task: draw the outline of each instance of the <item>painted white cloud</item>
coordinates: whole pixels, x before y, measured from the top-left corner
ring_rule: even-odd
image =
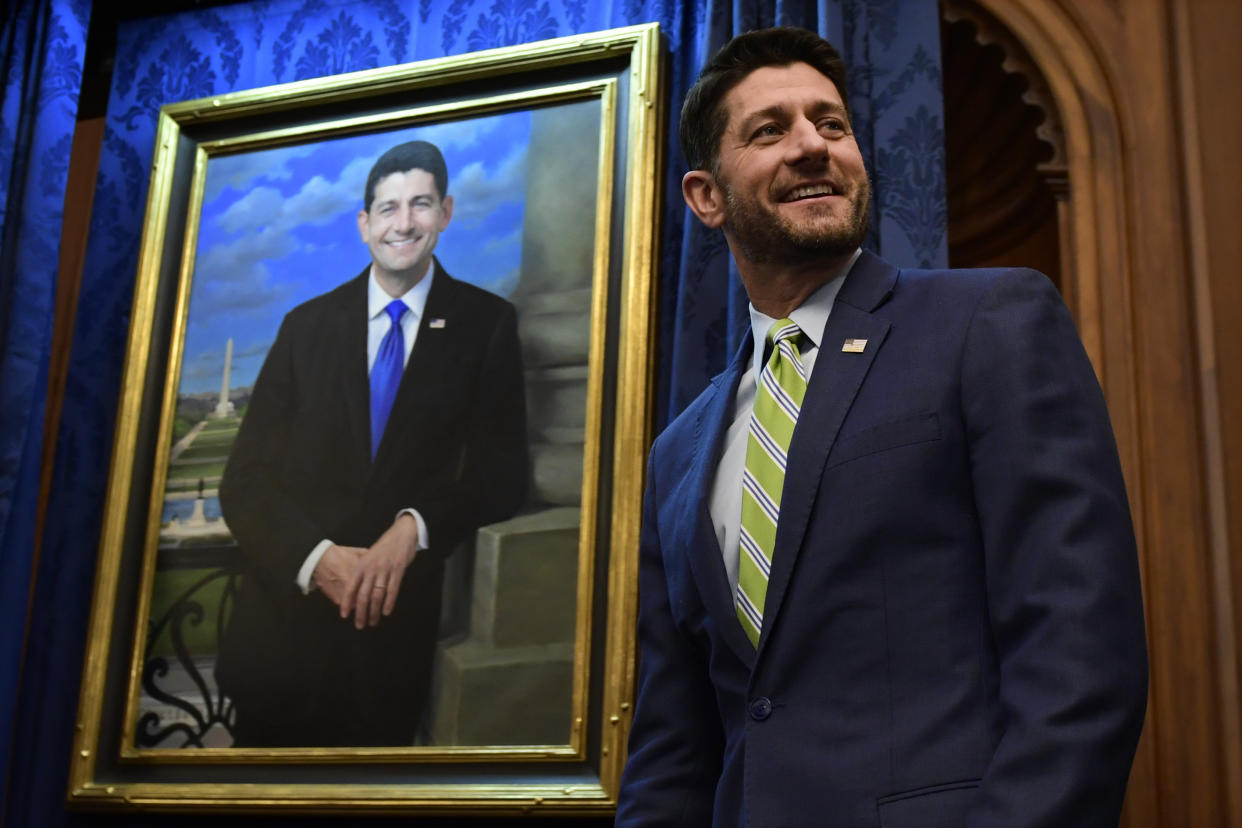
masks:
[[[248,346],[239,350],[235,348],[234,355],[234,360],[256,356],[266,356],[273,343],[270,341],[262,341]]]
[[[248,265],[266,259],[280,258],[294,251],[294,240],[281,228],[269,225],[262,227],[256,232],[246,234],[232,241],[213,245],[196,261],[195,274],[196,281],[244,282],[247,277],[239,272]]]
[[[239,233],[248,231],[252,228],[273,224],[273,218],[278,218],[283,210],[284,198],[279,191],[271,187],[256,187],[248,192],[228,207],[217,219],[217,223],[228,233]]]
[[[520,225],[516,230],[502,237],[489,238],[482,248],[480,253],[485,257],[497,257],[513,255],[521,249],[522,235],[522,229]]]
[[[330,182],[321,175],[316,175],[306,182],[300,191],[287,200],[282,211],[282,224],[289,226],[295,224],[322,224],[339,219],[342,213],[350,212],[352,207],[358,203],[358,194],[347,192],[342,180]]]
[[[341,189],[343,197],[348,196],[349,200],[347,208],[351,213],[356,211],[362,207],[366,178],[379,155],[356,158],[349,162],[342,170],[336,186]]]
[[[484,219],[502,204],[508,202],[520,202],[524,196],[524,170],[526,151],[524,145],[515,148],[497,164],[489,169],[480,161],[472,162],[461,169],[454,180],[451,176],[449,189],[454,198],[454,220],[472,223]]]
[[[287,302],[291,292],[290,285],[273,284],[267,261],[282,258],[294,250],[294,241],[288,233],[274,227],[264,227],[257,232],[244,235],[232,241],[211,246],[195,263],[195,284],[190,316],[191,320],[201,320],[205,323],[223,313],[233,314],[262,315],[269,312],[268,304]]]
[[[236,278],[230,281],[216,280],[205,283],[202,290],[195,298],[191,318],[206,321],[221,314],[265,317],[270,315],[271,306],[286,306],[293,290],[286,284],[272,284],[268,267],[262,262],[252,262],[236,272]]]
[[[292,175],[288,162],[298,158],[308,156],[316,150],[313,143],[268,151],[247,153],[214,159],[210,164],[205,194],[205,201],[214,200],[228,186],[240,192],[252,188],[252,182],[266,180],[286,180]]]
[[[191,363],[184,366],[180,377],[184,387],[185,383],[201,384],[206,380],[219,380],[222,374],[222,358],[217,354],[213,363],[209,363],[205,360],[206,354],[202,354]]]
[[[273,187],[255,187],[227,208],[217,219],[218,225],[228,233],[244,233],[256,228],[262,228],[261,232],[277,231],[284,232],[301,225],[320,225],[339,220],[343,214],[351,214],[360,207],[366,176],[374,162],[373,158],[353,159],[333,181],[322,175],[316,175],[307,180],[297,192],[287,198]]]
[[[222,376],[225,350],[221,347],[206,349],[185,360],[182,367],[180,382],[183,393],[196,391],[216,391]],[[272,340],[263,340],[244,347],[235,347],[232,355],[231,384],[234,388],[253,382],[253,378],[272,346]],[[238,381],[244,375],[246,381]]]
[[[466,120],[442,123],[420,129],[417,133],[417,139],[427,141],[436,145],[442,150],[467,148],[477,143],[480,138],[495,130],[500,122],[494,119],[466,119]]]

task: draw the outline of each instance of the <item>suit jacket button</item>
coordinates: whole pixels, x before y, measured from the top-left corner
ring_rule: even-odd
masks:
[[[771,700],[766,697],[760,697],[751,701],[749,705],[749,714],[754,721],[762,721],[767,719],[771,715],[773,707]]]

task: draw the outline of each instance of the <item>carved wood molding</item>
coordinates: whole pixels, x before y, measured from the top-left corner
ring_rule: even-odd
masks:
[[[1045,119],[1035,128],[1038,137],[1052,148],[1052,156],[1045,162],[1062,168],[1066,167],[1065,135],[1060,112],[1051,89],[1038,65],[1018,39],[992,15],[971,0],[941,0],[941,17],[949,23],[966,22],[974,25],[976,42],[985,45],[996,45],[1004,51],[1002,67],[1006,73],[1022,77],[1028,83],[1021,99],[1042,111]]]
[[[1058,240],[1058,189],[1063,195],[1068,183],[1064,131],[1047,81],[1024,48],[999,22],[968,0],[960,0],[945,9],[941,35],[946,131],[949,260],[956,266],[979,266],[1003,261],[1040,267],[1061,287],[1064,267],[1056,254],[1028,261],[1032,243],[1064,247]]]

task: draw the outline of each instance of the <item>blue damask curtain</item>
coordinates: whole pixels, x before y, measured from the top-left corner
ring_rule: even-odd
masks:
[[[7,814],[15,825],[58,825],[87,616],[157,111],[163,103],[265,85],[657,20],[669,39],[671,95],[661,259],[657,428],[680,410],[724,364],[745,322],[745,299],[720,234],[704,231],[682,206],[679,182],[685,166],[676,142],[677,105],[708,55],[735,33],[766,25],[793,24],[816,30],[837,44],[852,67],[851,97],[863,150],[876,190],[870,247],[898,264],[944,265],[946,257],[938,14],[936,0],[613,0],[261,0],[125,24],[118,32],[114,74],[54,473],[49,522],[38,572],[22,695],[42,702],[24,704],[13,749],[27,758],[10,778]]]
[[[43,437],[43,423],[62,213],[84,52],[89,1],[45,0],[21,4],[5,19],[2,34],[3,99],[0,103],[0,344],[0,565],[0,750],[0,779],[5,779],[26,622]]]

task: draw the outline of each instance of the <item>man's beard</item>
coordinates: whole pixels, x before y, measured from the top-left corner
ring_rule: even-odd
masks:
[[[794,265],[811,264],[819,260],[839,258],[851,254],[860,246],[866,235],[869,218],[870,184],[864,177],[849,198],[850,210],[843,221],[835,221],[829,226],[817,221],[808,222],[806,226],[795,225],[782,216],[750,199],[739,198],[725,183],[721,182],[727,207],[724,229],[749,261],[756,264],[775,264]]]

